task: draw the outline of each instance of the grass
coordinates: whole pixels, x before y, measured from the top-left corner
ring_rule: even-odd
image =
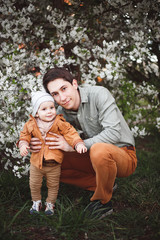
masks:
[[[56,205],[56,211],[54,216],[49,217],[45,216],[43,212],[37,216],[30,216],[29,211],[31,206],[29,185],[27,175],[20,179],[16,178],[10,171],[1,170],[0,177],[0,240],[34,240],[38,239],[53,240],[107,240],[156,240],[160,239],[160,206],[159,202],[160,198],[160,141],[159,135],[157,132],[155,135],[147,137],[143,139],[136,139],[138,162],[138,166],[135,173],[131,176],[127,178],[120,178],[116,180],[118,187],[113,196],[113,201],[114,213],[108,217],[101,220],[92,219],[83,215],[83,210],[89,202],[89,195],[87,191],[69,185],[61,184],[59,195]],[[46,193],[44,183],[42,191]]]

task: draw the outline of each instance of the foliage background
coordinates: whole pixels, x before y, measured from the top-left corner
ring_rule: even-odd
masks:
[[[112,1],[108,0],[104,1],[96,0],[86,1],[74,0],[66,1],[48,0],[44,1],[40,0],[1,0],[0,11],[1,32],[0,41],[0,92],[1,96],[0,104],[1,108],[0,113],[1,120],[0,131],[0,142],[2,161],[4,165],[5,169],[12,168],[15,174],[19,177],[27,171],[28,162],[28,158],[21,159],[15,144],[24,123],[28,118],[29,113],[31,113],[30,100],[30,94],[32,90],[42,89],[42,78],[47,69],[54,66],[66,67],[71,71],[80,84],[101,85],[107,87],[112,93],[116,99],[116,101],[135,136],[143,136],[148,135],[155,130],[159,131],[160,127],[159,104],[160,96],[159,92],[160,88],[160,16],[159,12],[160,8],[160,4],[158,0],[116,0]]]

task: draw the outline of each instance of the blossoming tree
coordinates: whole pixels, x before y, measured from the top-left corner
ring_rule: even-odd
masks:
[[[0,9],[1,31],[0,42],[1,46],[0,53],[0,89],[1,97],[0,101],[1,111],[0,109],[1,123],[0,141],[2,161],[6,169],[10,166],[17,176],[21,177],[21,173],[27,170],[27,159],[21,159],[16,144],[21,129],[28,116],[31,111],[30,102],[30,94],[32,90],[37,90],[42,88],[42,78],[47,69],[54,66],[65,67],[71,71],[80,84],[100,85],[105,86],[110,89],[115,97],[117,102],[130,126],[134,134],[142,136],[151,132],[153,128],[160,129],[160,119],[158,110],[159,104],[160,74],[159,70],[160,64],[160,17],[159,13],[160,7],[158,0],[106,0],[102,1],[96,0],[92,1],[68,0],[61,1],[51,0],[18,0],[3,0]]]

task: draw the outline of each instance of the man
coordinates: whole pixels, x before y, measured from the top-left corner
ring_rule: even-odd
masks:
[[[43,84],[45,90],[51,94],[58,105],[57,113],[62,113],[65,119],[73,125],[79,132],[88,150],[85,154],[81,155],[75,152],[68,144],[62,136],[55,135],[51,138],[46,139],[51,148],[56,149],[60,149],[64,151],[64,159],[62,167],[61,181],[66,183],[73,184],[88,190],[94,191],[91,201],[87,209],[94,216],[101,218],[109,214],[113,211],[111,201],[114,183],[116,177],[126,177],[130,175],[134,172],[137,165],[137,162],[134,139],[128,126],[117,106],[114,99],[111,94],[106,88],[98,86],[91,86],[79,87],[76,80],[68,71],[62,68],[52,68],[44,75]]]

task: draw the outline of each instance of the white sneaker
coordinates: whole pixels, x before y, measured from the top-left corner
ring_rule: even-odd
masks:
[[[39,201],[33,201],[33,204],[30,210],[30,214],[35,214],[39,213],[40,209],[42,208],[42,204],[41,200],[37,200]]]
[[[45,205],[46,205],[45,214],[48,215],[53,215],[54,213],[54,209],[55,205],[51,203],[46,202]]]

